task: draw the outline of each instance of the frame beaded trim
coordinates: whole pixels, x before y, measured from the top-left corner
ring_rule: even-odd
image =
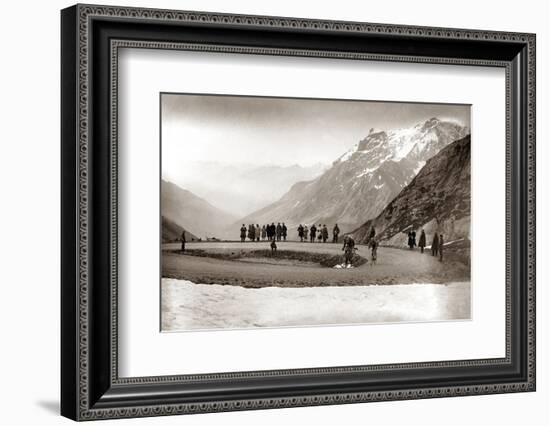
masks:
[[[78,10],[78,183],[78,307],[78,393],[79,419],[86,420],[114,417],[128,417],[300,406],[350,403],[358,402],[455,396],[533,390],[535,377],[535,136],[535,35],[529,34],[488,31],[317,20],[193,12],[79,5]],[[529,239],[528,254],[528,382],[500,384],[481,386],[455,386],[444,388],[415,389],[398,391],[333,394],[318,396],[227,401],[198,404],[172,404],[126,409],[89,409],[88,370],[89,366],[88,349],[88,235],[89,227],[88,194],[88,106],[89,87],[88,54],[90,21],[95,17],[115,17],[151,21],[155,20],[200,23],[212,23],[265,28],[288,28],[334,32],[374,33],[388,35],[408,35],[417,37],[516,42],[526,44],[528,51],[528,93],[529,105],[528,128],[528,229]],[[129,41],[112,43],[112,52],[117,52],[117,47],[136,47],[166,49],[189,49],[205,51],[223,51],[229,53],[250,53],[272,55],[291,55],[325,57],[339,59],[366,59],[370,60],[492,66],[506,66],[498,61],[474,61],[457,58],[421,58],[385,55],[362,55],[357,53],[298,51],[279,49],[214,46]],[[510,298],[509,280],[510,266],[507,258],[506,271],[507,277],[506,358],[438,363],[401,364],[355,367],[339,367],[322,369],[286,370],[208,375],[208,379],[230,378],[259,375],[265,376],[352,371],[369,371],[400,368],[469,365],[479,365],[508,362],[510,351],[510,314],[508,309]],[[117,348],[116,304],[117,300],[116,286],[117,228],[116,220],[112,222],[111,257],[116,260],[112,263],[112,347]],[[190,376],[172,376],[118,379],[116,349],[110,377],[117,383],[155,383],[205,379],[204,375]],[[111,70],[111,94],[116,101],[117,92],[117,59],[112,57]],[[117,171],[115,160],[111,173],[111,204],[116,207]],[[510,114],[510,69],[506,65],[507,94],[507,119]],[[509,129],[507,127],[507,176],[510,170]],[[118,136],[116,126],[111,126],[111,141],[115,142]],[[115,103],[111,110],[111,120],[116,123],[117,111]],[[116,143],[112,143],[112,159],[117,160]],[[506,182],[508,203],[510,183]],[[509,229],[510,217],[507,213],[506,224]],[[508,242],[507,253],[509,258],[510,249]]]

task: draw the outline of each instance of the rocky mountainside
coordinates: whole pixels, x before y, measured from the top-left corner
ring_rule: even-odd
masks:
[[[161,214],[165,220],[172,222],[195,236],[203,239],[215,237],[220,237],[228,226],[235,221],[236,217],[214,206],[205,200],[184,189],[170,182],[162,180],[161,185]],[[163,235],[165,231],[163,228]]]
[[[442,233],[446,242],[462,239],[468,239],[470,235],[470,184],[471,148],[469,135],[450,144],[429,160],[414,179],[396,196],[376,218],[369,220],[353,232],[355,239],[360,243],[368,243],[371,227],[375,228],[378,240],[383,244],[392,245],[407,245],[407,232],[412,229],[417,231],[417,242],[422,228],[426,232],[428,246],[431,242],[434,232]]]
[[[179,241],[184,228],[171,221],[163,216],[162,217],[162,243]],[[198,240],[198,238],[193,234],[186,230],[186,241]]]
[[[338,224],[343,231],[350,231],[358,227],[368,219],[376,217],[389,202],[407,185],[424,165],[426,161],[450,143],[469,134],[469,129],[454,122],[432,118],[410,128],[384,131],[372,129],[367,136],[334,162],[331,167],[318,177],[310,181],[297,183],[279,200],[241,219],[240,223],[250,223],[285,222],[293,228],[300,223],[312,224],[317,223]]]

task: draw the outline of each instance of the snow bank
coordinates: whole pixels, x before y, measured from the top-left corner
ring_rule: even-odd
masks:
[[[374,286],[323,287],[289,288],[269,287],[258,289],[250,289],[237,286],[231,286],[195,284],[189,281],[172,279],[162,279],[162,331],[230,328],[274,327],[343,324],[456,320],[470,318],[470,282],[445,284],[417,284]]]

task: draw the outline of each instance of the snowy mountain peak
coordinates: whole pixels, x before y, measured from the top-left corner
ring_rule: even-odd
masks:
[[[412,180],[429,159],[449,144],[464,137],[469,133],[469,129],[454,122],[439,119],[435,117],[411,127],[392,130],[370,129],[369,134],[336,160],[328,170],[318,177],[310,181],[295,185],[278,201],[250,215],[243,222],[265,223],[270,222],[275,218],[279,221],[284,221],[292,227],[302,223],[338,223],[341,229],[350,231],[369,219],[377,216],[387,204],[393,198]]]

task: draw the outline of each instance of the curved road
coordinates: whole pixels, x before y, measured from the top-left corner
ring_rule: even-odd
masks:
[[[421,254],[419,250],[410,251],[405,249],[379,247],[377,265],[372,265],[370,261],[370,250],[366,246],[358,245],[358,254],[369,259],[367,264],[352,269],[336,269],[301,263],[280,263],[275,259],[254,259],[255,261],[224,260],[206,257],[192,256],[174,252],[181,248],[179,243],[163,244],[162,267],[163,277],[189,280],[194,283],[209,284],[236,285],[253,288],[272,287],[350,286],[357,285],[431,283],[445,283],[470,280],[470,270],[464,265],[457,262],[441,262],[427,253]],[[233,254],[242,251],[269,249],[269,242],[191,242],[186,245],[187,249],[199,249],[209,252]],[[335,254],[342,254],[342,244],[321,243],[277,242],[278,249]]]

